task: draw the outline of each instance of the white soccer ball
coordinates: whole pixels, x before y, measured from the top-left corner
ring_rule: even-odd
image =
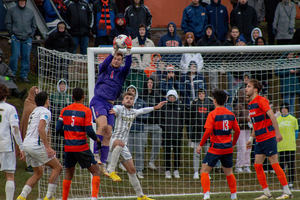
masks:
[[[116,47],[122,49],[127,47],[126,43],[125,42],[125,38],[126,40],[127,36],[123,34],[119,35],[115,38],[115,41]]]

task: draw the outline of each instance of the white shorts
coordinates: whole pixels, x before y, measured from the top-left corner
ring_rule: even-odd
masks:
[[[45,164],[54,158],[48,158],[48,155],[44,146],[24,146],[24,148],[26,159],[27,166],[38,167],[43,165],[44,164]]]
[[[0,152],[0,161],[1,169],[0,171],[8,171],[12,172],[13,170],[13,173],[16,169],[16,156],[14,151],[10,152]]]
[[[132,156],[127,146],[128,145],[125,145],[120,155],[120,158],[119,159],[121,163],[122,163],[131,159],[132,159]],[[113,146],[113,142],[117,139],[111,139],[110,142],[109,149],[111,153],[113,149],[112,150]]]

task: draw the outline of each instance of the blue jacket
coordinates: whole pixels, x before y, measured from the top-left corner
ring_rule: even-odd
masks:
[[[220,41],[224,41],[226,38],[226,37],[228,30],[228,13],[227,8],[223,5],[221,4],[221,0],[219,0],[217,4],[213,1],[215,0],[211,0],[211,4],[205,7],[205,8],[207,12],[208,20],[208,24],[210,24],[214,27],[215,33],[216,33],[218,38]]]
[[[45,0],[43,1],[43,5],[45,12],[45,21],[46,23],[51,22],[57,19],[58,19],[58,17],[49,0]],[[57,9],[57,4],[56,7]]]
[[[180,81],[182,86],[182,90],[181,94],[183,97],[185,106],[190,107],[190,103],[194,100],[193,98],[191,82],[189,75],[189,73],[186,74],[182,76]],[[205,88],[203,89],[207,89],[205,80],[204,76],[200,73],[197,73],[194,79],[193,78],[194,90],[195,99],[199,98],[198,97],[198,89]]]
[[[97,0],[94,4],[93,8],[94,16],[94,22],[93,33],[97,34],[96,35],[96,37],[108,36],[107,31],[108,30],[99,28],[99,22],[101,18],[102,10],[103,5],[102,4],[101,0]],[[114,1],[109,0],[108,4],[110,20],[111,24],[111,28],[112,30],[115,26],[115,19],[118,13],[118,11],[116,5]],[[107,20],[105,16],[105,19],[107,22],[108,18]]]
[[[199,6],[195,6],[191,4],[185,8],[183,12],[182,20],[181,25],[182,30],[186,33],[187,32],[193,32],[196,38],[197,37],[203,37],[205,32],[205,31],[204,27],[207,25],[208,21],[207,13],[205,8],[200,5]]]
[[[167,76],[166,79],[162,79],[161,81],[160,88],[161,86],[161,91],[163,95],[166,95],[168,91],[173,89],[177,91],[177,93],[181,93],[179,92],[182,91],[182,87],[179,81],[177,80],[173,80],[175,79],[171,78],[167,81],[166,82]]]

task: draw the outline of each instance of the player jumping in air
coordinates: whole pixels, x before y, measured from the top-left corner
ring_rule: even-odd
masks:
[[[94,150],[95,157],[99,164],[101,172],[109,177],[109,175],[106,169],[106,162],[109,150],[109,142],[111,137],[111,133],[114,123],[115,118],[113,114],[109,114],[109,112],[113,106],[114,102],[117,98],[122,92],[122,87],[127,75],[129,74],[132,60],[131,55],[132,40],[131,37],[127,37],[125,41],[127,48],[125,63],[125,67],[121,67],[123,59],[123,53],[119,51],[115,44],[112,53],[99,65],[99,69],[98,76],[94,91],[94,96],[90,103],[90,107],[93,115],[93,119],[96,123],[98,127],[96,132],[97,136],[102,142],[102,147],[100,151],[101,155],[100,160],[98,154],[99,152],[95,143],[93,152]]]
[[[135,118],[139,115],[145,114],[150,112],[154,110],[160,109],[167,101],[160,102],[159,104],[153,107],[149,107],[138,109],[132,109],[134,102],[134,94],[129,92],[123,93],[123,99],[122,106],[120,105],[115,106],[111,109],[110,114],[116,115],[116,121],[114,129],[114,132],[110,141],[111,161],[108,170],[112,179],[117,182],[122,180],[116,173],[115,169],[120,157],[120,160],[128,172],[129,180],[131,184],[136,192],[137,198],[139,200],[152,200],[144,195],[139,181],[136,175],[136,170],[133,161],[132,156],[127,146],[128,137],[130,129]]]
[[[248,106],[250,115],[253,125],[253,130],[248,142],[247,143],[247,147],[249,150],[252,146],[254,136],[256,140],[255,149],[255,162],[254,166],[256,171],[258,181],[263,188],[264,194],[257,198],[255,198],[256,200],[263,199],[273,199],[268,187],[263,167],[263,163],[267,155],[271,165],[277,175],[278,179],[283,187],[284,193],[275,199],[289,199],[294,198],[290,191],[288,185],[285,174],[278,162],[277,143],[281,141],[282,137],[279,131],[278,123],[274,114],[269,105],[268,100],[263,97],[258,95],[262,88],[262,84],[256,79],[251,79],[247,86],[245,90],[247,96],[249,96],[251,101]]]
[[[231,199],[237,200],[237,196],[236,179],[232,172],[233,160],[233,147],[236,143],[240,133],[240,129],[237,122],[235,115],[230,111],[224,107],[224,105],[227,99],[227,94],[222,90],[214,90],[213,95],[214,99],[213,102],[215,106],[215,110],[209,113],[205,125],[205,132],[201,141],[196,151],[199,155],[201,152],[201,150],[208,138],[210,137],[211,145],[202,163],[202,166],[200,171],[201,175],[201,182],[203,190],[204,195],[203,199],[210,199],[210,181],[209,174],[218,161],[219,160],[221,161],[226,178],[230,189],[231,195]],[[231,139],[231,129],[235,130],[233,141]]]
[[[86,133],[96,142],[99,150],[101,147],[101,141],[96,135],[92,127],[92,115],[91,110],[83,105],[84,97],[84,91],[80,88],[75,88],[73,91],[73,95],[74,103],[64,108],[61,112],[59,119],[57,123],[56,131],[60,134],[64,136],[65,140],[65,149],[66,155],[65,159],[66,173],[63,183],[63,189],[62,200],[67,200],[69,193],[72,179],[74,175],[76,162],[78,162],[81,168],[86,168],[90,171],[93,176],[92,181],[92,200],[97,200],[99,190],[100,180],[100,170],[89,147],[87,142]]]

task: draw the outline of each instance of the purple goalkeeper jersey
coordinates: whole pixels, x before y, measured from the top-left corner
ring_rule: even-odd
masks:
[[[100,65],[99,63],[99,71],[97,81],[95,85],[94,91],[94,95],[102,98],[106,100],[115,101],[120,94],[122,93],[122,87],[126,78],[130,71],[130,68],[132,61],[131,55],[127,55],[125,59],[125,66],[123,67],[118,68],[114,68],[111,66],[111,62],[113,58],[114,57],[110,54]]]

